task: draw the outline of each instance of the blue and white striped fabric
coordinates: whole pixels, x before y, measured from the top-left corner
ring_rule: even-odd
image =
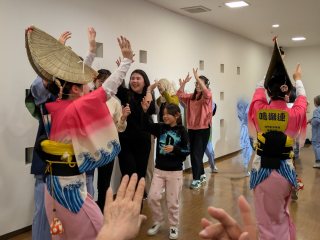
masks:
[[[288,180],[294,187],[297,187],[296,173],[294,168],[292,164],[292,159],[287,159],[289,160],[282,160],[280,163],[280,168],[275,170],[276,171],[282,176]],[[269,177],[269,176],[274,169],[262,168],[257,168],[253,167],[251,171],[250,180],[250,189],[253,189],[264,180]]]

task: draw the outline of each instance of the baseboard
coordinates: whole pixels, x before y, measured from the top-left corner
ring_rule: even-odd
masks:
[[[240,153],[241,151],[242,150],[238,150],[236,151],[231,153],[215,158],[215,162],[219,162],[230,158],[234,157]],[[192,173],[192,171],[191,166],[190,168],[184,169],[184,173]],[[209,163],[208,161],[204,163],[204,167],[207,168],[205,167],[209,167]]]
[[[14,237],[24,233],[27,232],[31,231],[32,227],[31,225],[26,227],[25,227],[21,229],[19,229],[15,231],[8,233],[4,235],[0,236],[0,240],[6,240]]]

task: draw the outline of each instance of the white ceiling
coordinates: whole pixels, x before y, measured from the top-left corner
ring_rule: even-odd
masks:
[[[265,45],[272,46],[272,38],[277,34],[279,43],[282,47],[289,47],[312,46],[320,45],[320,0],[246,0],[250,5],[249,7],[234,9],[230,9],[223,4],[232,0],[145,0],[177,13],[209,24],[226,30],[235,33],[244,37]],[[192,14],[180,9],[186,7],[198,6],[200,5],[212,10],[208,12]],[[307,40],[300,42],[293,42],[290,38],[303,35]],[[272,28],[272,24],[279,24],[280,28]]]

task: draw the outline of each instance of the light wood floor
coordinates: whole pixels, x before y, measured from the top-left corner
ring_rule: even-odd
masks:
[[[188,240],[199,239],[198,234],[200,227],[200,219],[204,216],[208,216],[206,212],[207,207],[211,205],[225,209],[233,215],[239,221],[239,212],[236,204],[236,200],[240,194],[245,196],[252,205],[253,202],[252,193],[249,189],[249,178],[244,176],[243,170],[241,166],[241,157],[238,153],[234,155],[217,161],[217,165],[220,173],[214,174],[209,173],[209,168],[206,168],[208,183],[198,191],[190,190],[189,185],[192,177],[190,173],[185,173],[184,183],[181,202],[179,238]],[[307,146],[301,150],[301,161],[297,161],[297,169],[298,175],[302,178],[305,185],[304,189],[299,195],[299,201],[291,202],[290,209],[293,219],[297,229],[297,240],[320,240],[320,169],[311,168],[314,162],[314,154],[311,146]],[[143,223],[139,236],[135,239],[144,240],[144,239],[163,240],[168,239],[168,227],[166,224],[155,237],[150,237],[146,235],[147,229],[152,225],[151,214],[145,202],[143,211],[149,219]],[[31,240],[31,233],[28,232],[11,239],[16,240]]]

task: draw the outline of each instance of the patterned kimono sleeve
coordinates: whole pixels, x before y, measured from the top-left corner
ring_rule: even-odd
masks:
[[[72,142],[79,171],[82,173],[107,164],[112,161],[113,161],[120,151],[120,144],[118,138],[117,130],[114,124],[112,117],[106,104],[105,105],[106,97],[105,92],[101,87],[99,89],[83,97],[77,101],[74,101],[74,106],[73,110],[74,112],[70,118],[68,124],[68,129],[70,133]]]

